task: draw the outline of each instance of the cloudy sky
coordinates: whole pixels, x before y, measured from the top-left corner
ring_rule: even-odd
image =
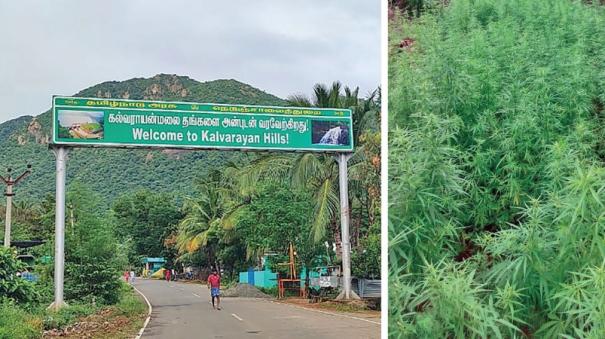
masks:
[[[136,77],[149,77],[159,73],[186,75],[199,81],[233,78],[283,98],[295,93],[310,94],[313,85],[318,82],[328,84],[337,79],[347,85],[360,87],[360,93],[365,94],[380,84],[380,0],[328,0],[264,1],[260,0],[214,1],[184,1],[140,0],[136,1],[22,0],[0,2],[0,123],[24,114],[36,115],[49,108],[52,94],[72,95],[84,88],[109,80],[124,80]]]

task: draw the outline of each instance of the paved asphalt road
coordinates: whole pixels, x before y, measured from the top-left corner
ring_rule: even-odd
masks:
[[[210,293],[205,285],[139,279],[135,285],[149,300],[153,308],[151,319],[141,338],[253,338],[311,338],[315,339],[326,338],[380,338],[380,320],[376,318],[361,320],[342,315],[321,312],[273,302],[268,300],[247,298],[221,298],[221,311],[213,310],[210,300]]]

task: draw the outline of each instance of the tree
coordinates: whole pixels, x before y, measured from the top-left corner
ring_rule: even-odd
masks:
[[[173,253],[164,246],[165,241],[173,232],[174,226],[178,223],[182,216],[181,212],[172,196],[165,193],[156,193],[146,190],[142,190],[137,192],[124,195],[117,199],[113,207],[117,222],[116,232],[125,242],[127,239],[133,243],[133,251],[129,254],[130,264],[139,265],[141,256],[150,257],[164,257],[168,260],[173,260]]]
[[[309,266],[313,259],[320,249],[314,241],[308,236],[312,222],[311,219],[313,208],[309,195],[303,192],[295,190],[284,184],[269,183],[261,187],[258,194],[245,209],[241,215],[236,227],[237,232],[246,246],[248,257],[253,257],[257,260],[268,251],[286,255],[290,244],[294,245],[298,259],[305,267]]]
[[[192,253],[202,249],[205,251],[208,267],[216,267],[216,254],[218,247],[219,236],[223,227],[223,218],[227,210],[227,205],[226,201],[221,193],[221,184],[222,174],[218,171],[212,171],[204,182],[199,188],[199,193],[194,197],[190,197],[186,198],[183,208],[184,218],[179,222],[176,240],[176,245],[179,254]]]
[[[101,303],[112,304],[118,301],[119,295],[119,284],[120,269],[126,264],[125,257],[121,252],[115,233],[115,220],[107,213],[102,213],[100,208],[101,198],[89,188],[76,182],[69,187],[66,201],[74,206],[74,213],[73,225],[69,232],[66,232],[65,247],[65,295],[67,300],[90,300],[94,299]]]

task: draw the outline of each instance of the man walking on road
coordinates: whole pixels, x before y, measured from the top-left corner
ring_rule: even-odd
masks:
[[[221,310],[220,305],[220,277],[217,273],[217,269],[213,269],[211,274],[208,278],[207,283],[208,287],[211,291],[211,295],[213,308],[218,309],[216,310]],[[217,301],[216,306],[215,305],[215,297]]]

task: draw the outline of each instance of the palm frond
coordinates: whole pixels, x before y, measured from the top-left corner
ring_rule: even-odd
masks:
[[[325,179],[316,192],[314,199],[314,209],[313,222],[311,228],[311,236],[314,242],[318,242],[322,240],[326,234],[329,224],[334,218],[338,210],[338,197],[335,193],[333,182],[329,179]]]

